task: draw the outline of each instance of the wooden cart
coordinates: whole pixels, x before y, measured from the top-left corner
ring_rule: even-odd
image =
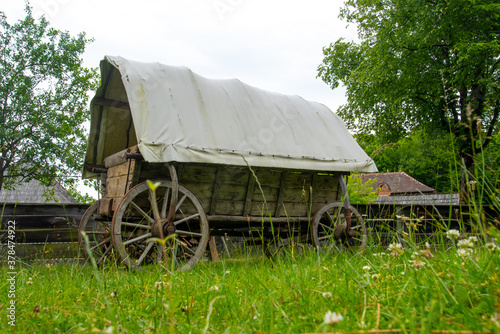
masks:
[[[345,179],[349,168],[361,171],[375,171],[376,167],[351,137],[346,139],[350,146],[341,151],[344,156],[327,159],[323,157],[292,156],[296,150],[304,152],[304,147],[278,148],[251,150],[247,144],[221,148],[221,139],[217,138],[218,147],[178,144],[186,137],[192,136],[192,132],[203,132],[193,119],[193,130],[188,125],[182,129],[170,125],[179,119],[178,125],[187,123],[177,114],[166,120],[161,119],[170,108],[178,110],[184,100],[175,97],[175,87],[181,86],[182,95],[191,90],[185,99],[198,99],[198,113],[211,128],[207,131],[209,138],[201,138],[202,145],[219,133],[210,113],[209,98],[217,107],[215,113],[224,113],[224,98],[218,107],[215,91],[223,89],[226,94],[236,85],[232,93],[245,95],[242,103],[254,109],[256,96],[262,96],[259,105],[264,105],[267,99],[303,104],[303,100],[261,91],[237,81],[218,81],[214,83],[187,72],[188,81],[179,78],[186,70],[155,64],[134,63],[118,57],[106,57],[101,64],[103,82],[92,102],[92,126],[87,153],[85,177],[101,177],[103,188],[102,198],[91,206],[81,219],[80,230],[90,239],[87,245],[83,237],[79,239],[85,254],[90,250],[96,260],[103,261],[113,253],[130,268],[161,261],[166,257],[173,259],[179,270],[189,270],[204,256],[210,236],[225,235],[233,236],[252,235],[274,243],[285,238],[311,243],[319,249],[327,246],[365,248],[367,239],[367,229],[361,216],[349,203]],[[277,135],[294,136],[304,129],[288,131],[283,124],[304,124],[295,114],[285,107],[289,117],[280,123],[271,117],[267,130],[274,130],[276,142],[282,139]],[[147,145],[147,136],[159,126],[168,127],[154,138],[162,138],[163,146],[157,151],[158,143],[152,140]],[[219,120],[223,123],[234,113],[239,113],[236,121],[229,122],[230,127],[240,126],[241,111],[237,108]],[[168,100],[157,103],[158,95],[154,91],[169,92]],[[316,104],[306,104],[309,111],[318,114],[318,108],[327,108]],[[168,73],[151,82],[144,81],[154,73]],[[239,133],[229,135],[229,142],[238,142]],[[140,134],[138,129],[145,129],[144,123],[154,127]],[[166,144],[165,131],[174,139]],[[226,123],[219,130],[232,132]],[[159,125],[151,121],[152,114],[157,116]],[[242,132],[253,125],[245,122]],[[231,108],[235,108],[235,98],[231,97]],[[159,240],[166,240],[166,247],[161,247]],[[350,135],[343,127],[342,136]],[[174,153],[174,158],[161,156]],[[150,98],[144,91],[153,91]],[[257,122],[261,130],[264,122]],[[340,170],[330,169],[338,165]],[[139,85],[142,91],[134,90]]]

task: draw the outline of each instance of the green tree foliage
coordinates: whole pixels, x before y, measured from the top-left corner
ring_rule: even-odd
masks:
[[[378,197],[378,188],[374,190],[374,186],[377,182],[377,179],[368,179],[363,182],[363,179],[357,174],[352,174],[348,176],[347,187],[350,203],[361,204],[373,204]]]
[[[324,49],[324,59],[318,70],[319,76],[334,89],[343,83],[347,90],[348,103],[339,109],[339,115],[343,117],[350,129],[363,134],[374,134],[385,143],[394,143],[416,129],[439,129],[453,133],[456,139],[457,150],[469,169],[473,165],[473,156],[486,147],[497,130],[500,107],[500,3],[496,0],[347,0],[339,17],[357,25],[360,43],[348,42],[340,39]]]
[[[31,8],[27,5],[25,18],[12,25],[8,23],[4,12],[0,13],[0,187],[13,188],[19,179],[25,180],[36,179],[47,185],[56,180],[69,184],[72,180],[68,176],[80,174],[85,146],[85,131],[84,122],[89,119],[87,91],[97,88],[97,70],[83,67],[81,57],[89,40],[83,32],[74,38],[67,33],[49,27],[49,22],[43,17],[37,21],[32,15]]]
[[[357,135],[357,139],[360,144],[365,150],[374,160],[380,172],[397,172],[402,171],[410,175],[419,181],[433,188],[438,192],[444,192],[457,191],[460,182],[461,174],[458,152],[454,149],[453,140],[455,139],[450,134],[439,130],[417,130],[394,143],[386,144],[380,139],[372,135]]]

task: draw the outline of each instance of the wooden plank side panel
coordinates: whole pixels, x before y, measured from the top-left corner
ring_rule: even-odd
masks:
[[[282,171],[281,170],[269,169],[259,169],[256,173],[257,178],[257,182],[263,187],[267,186],[272,187],[279,187],[280,185]]]
[[[129,171],[129,165],[128,163],[124,163],[110,168],[108,168],[107,174],[107,178],[112,178],[119,177],[125,175],[127,175]],[[135,164],[135,161],[131,161],[131,164]],[[133,166],[131,166],[131,170],[133,170]]]
[[[218,215],[239,216],[241,216],[244,208],[244,201],[221,200],[219,200],[215,214]]]
[[[286,179],[283,200],[283,214],[291,217],[296,216],[307,216],[307,209],[309,205],[311,197],[310,191],[311,189],[313,178],[313,173],[305,172],[293,172],[287,174]]]
[[[126,193],[127,187],[127,175],[122,175],[122,176],[110,178],[107,178],[106,187],[106,197],[109,198],[121,197]]]
[[[217,203],[219,198],[219,194],[221,186],[222,181],[221,180],[221,176],[224,171],[224,169],[222,166],[218,166],[216,172],[215,180],[214,181],[210,207],[209,211],[209,215],[214,215],[216,211]]]
[[[291,202],[286,202],[282,204],[284,207],[282,217],[288,216],[292,218],[295,217],[313,217],[314,215],[324,203],[313,202],[312,204],[301,203]]]
[[[137,178],[138,182],[143,182],[147,180],[170,180],[170,174],[167,168],[164,163],[149,163],[141,160],[141,166],[139,175]]]
[[[179,182],[193,193],[201,202],[207,214],[235,216],[258,216],[262,214],[276,216],[303,216],[310,215],[311,199],[311,188],[312,190],[312,206],[316,208],[326,203],[338,200],[338,182],[334,174],[318,173],[308,171],[300,172],[266,168],[253,169],[252,172],[248,167],[179,163],[177,167]],[[116,166],[111,175],[116,177],[109,178],[110,190],[108,197],[117,199],[124,195],[120,190],[120,183],[125,181],[119,178],[124,176],[124,166]],[[152,164],[144,163],[141,172],[141,178],[156,179],[168,173],[163,164]],[[118,200],[114,200],[110,203],[111,211]],[[215,200],[213,193],[217,189]]]
[[[212,165],[192,164],[182,164],[177,169],[178,173],[179,183],[184,184],[190,183],[191,184],[214,184],[216,172],[218,167]],[[189,189],[196,194],[195,189]]]
[[[276,209],[277,203],[276,201],[271,201],[263,202],[253,201],[251,207],[250,216],[255,217],[273,217],[275,213]]]
[[[229,184],[222,183],[221,187],[219,191],[219,200],[225,200],[244,201],[245,199],[247,188],[245,185],[241,185]]]
[[[127,162],[111,167],[108,170],[106,184],[106,197],[116,198],[117,197],[121,197],[131,188],[133,177],[134,179],[134,173],[139,173],[136,169],[140,163],[135,160],[128,160]]]
[[[225,166],[224,171],[221,175],[222,184],[230,185],[234,185],[247,186],[249,177],[251,171],[246,167]]]
[[[327,189],[333,187],[336,189],[339,187],[338,180],[335,175],[336,174],[321,174],[321,173],[317,175],[316,180],[316,188],[323,189]]]

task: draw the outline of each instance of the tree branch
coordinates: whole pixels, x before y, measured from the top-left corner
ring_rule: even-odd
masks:
[[[491,140],[491,137],[493,133],[493,131],[497,122],[497,119],[500,113],[499,103],[498,101],[495,107],[493,117],[491,122],[490,123],[486,136],[486,138],[481,147],[484,150],[487,146]]]

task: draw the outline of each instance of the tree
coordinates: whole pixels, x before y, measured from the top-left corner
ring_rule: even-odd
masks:
[[[386,142],[395,142],[416,129],[440,129],[451,132],[456,137],[457,149],[468,170],[472,171],[474,155],[489,145],[492,135],[496,132],[500,109],[500,3],[496,0],[347,0],[339,17],[357,25],[360,43],[348,42],[340,39],[323,49],[324,59],[318,70],[319,76],[334,89],[342,84],[346,87],[348,102],[339,109],[339,115],[343,117],[350,129],[365,134],[374,133]]]
[[[87,91],[97,88],[97,70],[83,67],[81,57],[89,40],[81,32],[77,37],[73,37],[68,33],[51,28],[48,21],[42,16],[38,21],[32,16],[32,10],[27,3],[25,18],[12,25],[8,23],[4,13],[0,11],[0,124],[0,187],[14,188],[17,181],[36,179],[49,186],[54,180],[72,183],[69,176],[81,173],[85,146],[85,131],[84,122],[89,119]]]
[[[457,153],[453,146],[453,136],[449,133],[438,129],[430,130],[416,130],[394,143],[386,144],[372,134],[366,135],[356,135],[356,139],[361,146],[375,161],[380,172],[397,172],[401,171],[405,172],[413,177],[417,180],[433,188],[438,192],[452,192],[458,190],[460,179],[460,169],[459,158]]]

